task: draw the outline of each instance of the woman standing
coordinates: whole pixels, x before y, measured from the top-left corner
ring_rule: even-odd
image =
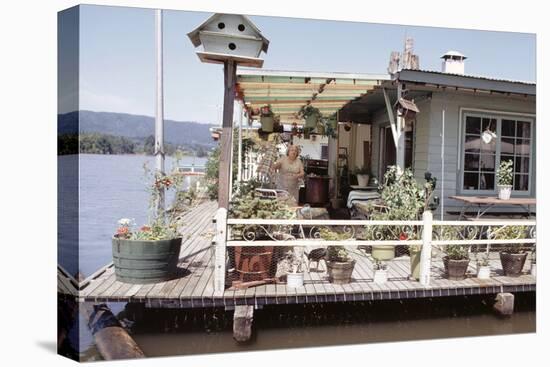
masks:
[[[298,204],[299,201],[299,180],[304,177],[304,170],[302,162],[298,157],[299,153],[299,148],[295,145],[291,145],[287,151],[287,155],[276,161],[273,167],[278,173],[276,185],[278,189],[286,190],[295,199]]]

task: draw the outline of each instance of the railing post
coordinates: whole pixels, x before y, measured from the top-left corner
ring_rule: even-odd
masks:
[[[422,245],[420,267],[420,283],[424,286],[429,286],[430,282],[431,262],[431,257],[432,237],[433,233],[432,228],[433,215],[431,211],[427,210],[423,214],[422,218],[423,220],[423,226]]]
[[[223,208],[219,208],[215,217],[216,228],[214,240],[214,259],[215,257],[214,266],[214,295],[218,296],[222,295],[225,289],[226,259],[227,222],[227,209]]]

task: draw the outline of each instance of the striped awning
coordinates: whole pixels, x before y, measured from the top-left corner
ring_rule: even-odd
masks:
[[[318,108],[323,116],[329,117],[335,114],[349,102],[362,96],[384,81],[389,79],[388,75],[337,73],[302,72],[286,71],[275,71],[252,69],[239,69],[237,73],[237,97],[242,101],[251,118],[255,120],[259,119],[258,110],[263,106],[270,105],[274,114],[279,116],[282,123],[290,124],[292,123],[303,124],[303,120],[297,115],[302,106],[309,105]]]

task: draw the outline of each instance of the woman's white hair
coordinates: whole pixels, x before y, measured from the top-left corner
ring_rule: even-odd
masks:
[[[288,156],[290,151],[292,148],[296,148],[298,157],[301,151],[300,147],[297,145],[293,145],[295,144],[291,145],[290,145],[287,150],[286,155]]]

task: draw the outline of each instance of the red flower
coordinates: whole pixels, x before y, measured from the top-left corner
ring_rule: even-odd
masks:
[[[129,233],[129,228],[127,227],[118,227],[117,230],[117,235],[125,235]]]
[[[151,227],[146,225],[144,225],[139,229],[143,232],[147,232],[151,231]]]
[[[408,239],[408,238],[407,234],[403,232],[403,234],[402,232],[399,236],[399,240],[403,241]]]

